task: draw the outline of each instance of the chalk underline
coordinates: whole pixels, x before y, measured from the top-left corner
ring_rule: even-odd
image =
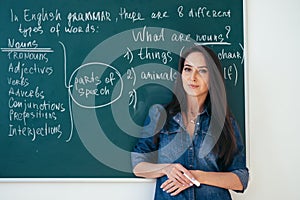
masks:
[[[4,52],[28,52],[43,53],[48,53],[55,52],[50,48],[1,48],[1,51]]]
[[[197,45],[231,45],[231,43],[227,42],[197,42],[193,44]]]

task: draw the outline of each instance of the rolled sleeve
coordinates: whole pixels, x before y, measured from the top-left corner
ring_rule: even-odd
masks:
[[[161,127],[160,117],[162,108],[162,106],[158,105],[154,105],[156,106],[151,107],[149,111],[149,114],[146,119],[144,125],[143,129],[141,131],[141,135],[133,149],[131,153],[131,158],[132,168],[134,168],[138,163],[143,162],[147,162],[156,163],[157,161],[157,152],[158,146],[155,141],[155,136],[159,131],[158,127]]]
[[[240,193],[244,192],[248,185],[249,179],[249,171],[246,165],[246,156],[244,143],[242,138],[240,132],[239,128],[235,120],[232,120],[232,122],[235,134],[237,145],[237,151],[234,158],[232,163],[228,170],[229,171],[237,175],[239,178],[243,186],[243,190],[238,190],[240,191],[235,190],[235,192],[239,192]]]
[[[131,153],[131,158],[132,168],[134,169],[136,165],[140,163],[141,162],[148,162],[153,163],[157,162],[157,161],[156,157],[155,152],[144,153],[132,152]]]
[[[243,190],[236,190],[234,191],[240,193],[245,192],[243,191],[247,188],[249,179],[249,174],[248,169],[240,169],[232,171],[232,173],[236,174],[239,178],[243,186]]]

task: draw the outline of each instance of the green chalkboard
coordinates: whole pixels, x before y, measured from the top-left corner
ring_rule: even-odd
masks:
[[[181,51],[190,44],[206,45],[214,50],[222,62],[229,103],[243,133],[245,132],[244,49],[243,14],[243,0],[201,0],[171,1],[152,0],[146,1],[138,0],[126,1],[116,0],[112,1],[106,0],[56,0],[48,1],[26,0],[21,1],[5,0],[1,2],[0,35],[0,84],[1,102],[0,121],[0,178],[110,178],[133,177],[130,165],[130,152],[137,139],[142,124],[150,106],[157,103],[166,104],[171,100],[173,84],[176,78],[177,63]]]

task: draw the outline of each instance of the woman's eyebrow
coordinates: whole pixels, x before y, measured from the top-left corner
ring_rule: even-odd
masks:
[[[195,67],[199,69],[202,68],[209,68],[205,65],[201,66],[194,66],[188,63],[184,64],[184,66],[193,67]]]

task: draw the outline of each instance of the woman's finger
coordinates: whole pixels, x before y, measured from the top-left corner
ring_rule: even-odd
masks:
[[[174,191],[180,187],[182,187],[182,185],[176,181],[174,181],[170,179],[166,181],[161,185],[161,188],[162,190],[168,192],[166,193],[170,193]]]
[[[179,182],[184,186],[190,186],[194,184],[185,176],[184,175],[181,171],[178,175],[178,180],[177,178],[178,182]]]
[[[184,185],[190,186],[193,184],[185,175],[184,177],[184,173],[189,176],[189,177],[194,178],[192,174],[184,167],[180,164],[175,164],[176,174],[176,178],[178,181],[179,182]]]
[[[173,186],[169,189],[165,191],[168,193],[172,193],[180,188],[176,185]]]
[[[171,182],[170,182],[162,187],[163,192],[164,191],[167,191],[171,188],[175,186],[173,185],[175,185],[173,181]]]
[[[180,164],[176,163],[177,164],[170,164],[167,168],[166,166],[165,172],[166,170],[166,175],[167,175],[169,179],[173,180],[174,182],[178,182],[180,184],[184,186],[191,186],[193,184],[188,178],[183,175],[183,173],[190,174],[188,175],[192,176],[190,172]]]
[[[185,188],[180,187],[180,189],[179,187],[178,189],[169,195],[174,196],[175,196],[179,194],[179,193],[185,189]]]
[[[161,184],[160,188],[164,189],[167,185],[169,185],[172,181],[173,180],[169,179],[167,180],[162,184]]]

